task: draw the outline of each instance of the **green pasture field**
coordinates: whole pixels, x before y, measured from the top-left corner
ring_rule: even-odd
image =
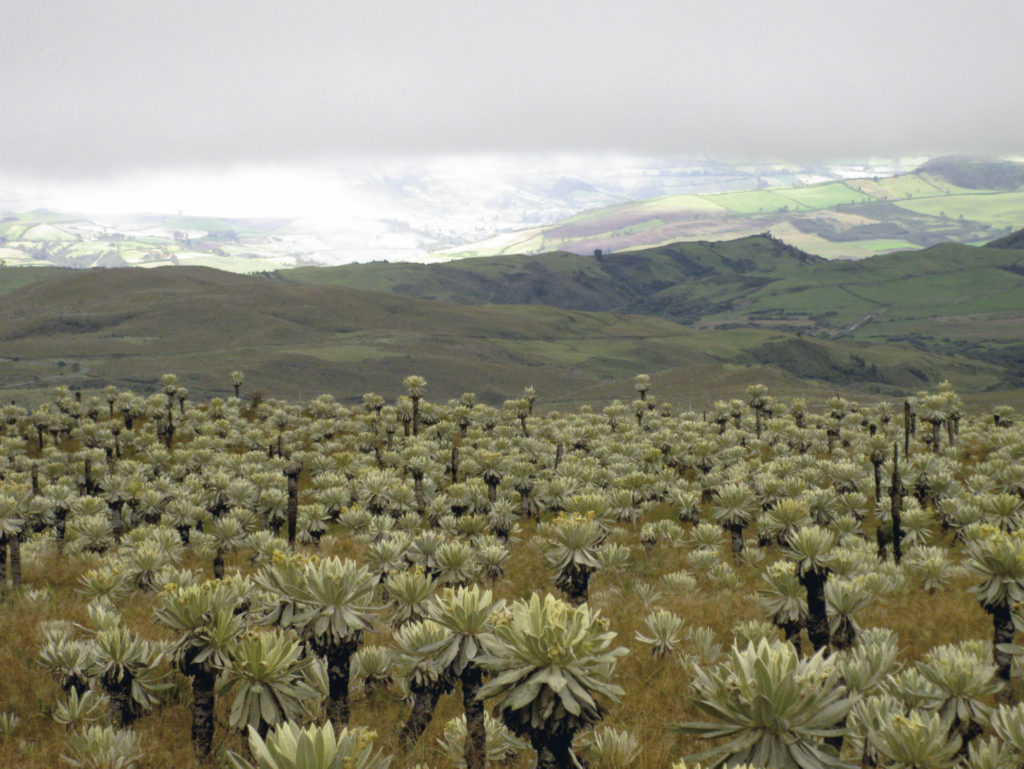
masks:
[[[530,229],[462,247],[456,255],[482,256],[517,252],[534,253],[556,248],[572,248],[583,252],[602,247],[601,238],[614,242],[605,245],[605,252],[635,250],[673,241],[703,238],[725,239],[769,229],[784,239],[823,257],[853,259],[903,248],[918,248],[944,239],[983,244],[999,235],[998,228],[1023,226],[1021,193],[997,193],[992,190],[967,190],[949,181],[938,171],[925,168],[901,176],[873,179],[852,179],[800,187],[780,187],[747,191],[671,196],[587,211],[547,227]],[[830,210],[865,207],[884,202],[896,205],[873,207],[863,223],[884,225],[880,229],[906,229],[907,237],[878,237],[867,227],[862,236],[848,240],[811,235],[794,230],[787,220],[787,211]],[[977,180],[1011,178],[1015,169],[985,168],[973,174]],[[971,176],[971,162],[966,160],[946,163],[947,173]],[[651,220],[664,220],[664,226],[643,226]],[[939,213],[945,210],[950,221],[941,221]],[[600,224],[603,220],[609,223],[602,234]],[[982,204],[981,198],[993,198]]]
[[[971,192],[952,184],[943,178],[934,174],[919,172],[876,180],[868,179],[847,180],[846,184],[878,199],[891,200],[902,200],[908,198],[929,198]]]
[[[557,250],[560,246],[548,244],[546,237],[543,233],[539,233],[526,240],[519,242],[511,243],[504,248],[500,249],[499,254],[509,254],[528,253],[547,250]]]
[[[701,235],[701,239],[717,241],[729,241],[757,235],[764,232],[764,228],[750,227],[738,227],[734,229],[727,229],[715,228],[712,232],[694,233]],[[616,253],[634,253],[672,245],[679,242],[678,237],[669,237],[647,245],[634,245],[619,249]]]
[[[848,253],[853,252],[849,258],[866,258],[896,251],[916,249],[916,245],[909,241],[901,239],[888,238],[890,239],[870,239],[850,241],[842,243],[843,248],[849,249]]]
[[[830,260],[857,260],[896,250],[917,250],[917,246],[908,240],[896,239],[880,239],[833,241],[814,233],[802,231],[788,221],[770,227],[770,231],[773,235],[802,250]]]
[[[27,224],[19,220],[12,221],[0,222],[0,236],[5,237],[9,240],[20,240],[25,231],[35,224]]]
[[[608,216],[634,209],[637,204],[632,202],[628,202],[620,204],[587,210],[566,218],[558,224],[567,226],[584,223],[605,218]]]
[[[50,242],[55,241],[74,241],[79,239],[78,237],[56,224],[38,223],[25,228],[18,239],[35,242],[44,241]]]
[[[633,235],[652,230],[660,229],[668,223],[663,218],[654,218],[642,221],[605,233],[605,236],[612,237],[622,235]]]
[[[829,183],[800,187],[775,190],[774,194],[782,196],[793,201],[802,207],[818,209],[830,208],[841,205],[872,200],[874,197],[840,182]]]
[[[1001,193],[994,192],[947,196],[939,198],[904,201],[898,201],[897,205],[911,211],[928,215],[953,219],[960,217],[999,227],[1011,226],[1014,230],[1024,226],[1024,192],[1009,192]]]
[[[804,204],[791,199],[777,190],[752,190],[739,192],[719,193],[708,196],[710,200],[737,214],[751,214],[787,210],[801,210],[813,208],[813,206]],[[791,192],[787,188],[786,193]]]
[[[660,197],[647,200],[624,203],[583,212],[560,221],[557,227],[568,227],[600,220],[621,214],[632,213],[638,216],[660,216],[667,213],[694,212],[713,214],[728,213],[727,209],[711,200],[708,196],[691,194]]]
[[[634,204],[630,207],[640,212],[647,211],[654,213],[694,212],[712,214],[720,214],[725,213],[729,210],[713,200],[708,196],[702,195],[688,194],[662,197]]]
[[[8,268],[16,267],[20,269],[29,268],[34,268],[53,267],[49,263],[39,260],[24,251],[15,248],[5,247],[0,247],[0,260],[3,260]]]

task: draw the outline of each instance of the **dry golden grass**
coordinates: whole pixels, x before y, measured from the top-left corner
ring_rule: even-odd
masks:
[[[703,718],[688,697],[690,672],[674,657],[657,658],[633,636],[649,611],[661,606],[685,618],[685,627],[710,626],[724,648],[732,641],[731,629],[741,620],[764,619],[756,599],[761,569],[735,564],[741,582],[734,590],[719,589],[702,580],[693,594],[676,595],[658,581],[660,575],[686,567],[685,549],[661,542],[648,553],[639,543],[639,528],[626,526],[625,544],[631,545],[635,564],[627,574],[596,573],[591,584],[591,605],[607,617],[618,636],[615,642],[631,650],[619,663],[615,678],[628,692],[620,703],[611,703],[603,723],[632,733],[644,748],[637,769],[661,769],[682,755],[706,747],[706,743],[673,733],[666,728],[673,723]],[[9,596],[0,607],[0,670],[0,710],[16,711],[22,720],[14,736],[0,743],[0,766],[43,769],[62,765],[64,729],[50,718],[61,692],[35,660],[39,645],[38,624],[60,618],[87,625],[85,606],[75,587],[79,576],[91,565],[91,558],[49,555],[25,563],[25,588],[49,586],[53,597],[34,606],[23,597]],[[969,638],[991,638],[991,621],[967,590],[971,580],[963,577],[932,596],[914,585],[873,604],[857,616],[863,627],[884,626],[898,632],[905,662],[915,660],[933,646]],[[395,766],[411,766],[418,762],[444,767],[446,760],[436,741],[446,721],[462,713],[458,690],[442,698],[433,723],[418,744],[407,754],[401,753],[395,734],[409,712],[394,687],[367,698],[359,686],[352,686],[352,724],[373,727],[384,750],[397,756]],[[142,735],[146,769],[198,769],[189,739],[191,713],[189,686],[179,675],[168,705],[138,720],[133,727]],[[505,577],[494,585],[495,596],[513,600],[536,591],[553,593],[552,576],[533,541],[533,522],[525,522],[513,546]],[[135,592],[119,603],[129,625],[145,638],[167,638],[166,630],[153,621],[153,596]],[[227,698],[220,698],[215,743],[219,749],[243,750],[241,738],[227,728]],[[330,537],[324,553],[358,558],[364,546],[346,535]],[[652,583],[661,596],[646,608],[631,590],[633,582]],[[381,622],[365,639],[366,644],[388,644],[391,632]],[[242,553],[228,557],[228,569],[250,569]],[[186,564],[212,577],[211,565],[192,556]],[[531,758],[525,753],[517,766],[526,769]],[[779,555],[771,548],[765,563]]]
[[[691,671],[675,657],[656,658],[634,635],[650,611],[661,606],[684,618],[685,627],[709,626],[724,649],[732,642],[732,628],[741,621],[764,619],[756,595],[763,566],[782,556],[776,547],[768,547],[765,560],[758,568],[735,563],[739,584],[727,590],[701,579],[693,593],[675,594],[659,580],[662,575],[689,567],[685,557],[688,548],[661,541],[648,552],[640,543],[640,523],[622,526],[619,541],[632,549],[633,565],[620,573],[596,572],[591,583],[591,606],[601,611],[630,653],[619,661],[615,678],[627,691],[621,702],[610,703],[603,724],[630,731],[644,748],[636,769],[664,769],[681,755],[708,747],[706,742],[678,735],[667,728],[672,724],[704,718],[693,705],[689,691]],[[24,589],[40,588],[49,591],[48,598],[31,603],[25,595],[10,594],[0,602],[0,711],[15,711],[22,720],[12,737],[0,740],[0,768],[45,769],[61,765],[65,732],[51,717],[61,692],[37,661],[40,623],[59,619],[87,625],[87,610],[77,587],[80,575],[99,561],[93,556],[32,555],[26,552]],[[937,645],[968,639],[991,639],[992,622],[968,590],[973,581],[963,575],[933,595],[912,584],[871,604],[856,617],[863,627],[888,627],[898,634],[904,662],[909,664]],[[407,753],[401,752],[396,733],[410,711],[394,687],[367,698],[360,687],[352,686],[352,724],[373,727],[385,752],[395,754],[394,767],[406,767],[421,762],[437,768],[449,765],[437,743],[445,722],[461,713],[461,694],[457,691],[442,698],[433,722],[418,743]],[[136,722],[146,753],[144,769],[198,769],[189,738],[191,715],[189,683],[175,673],[176,684],[165,706]],[[538,592],[555,592],[552,575],[537,546],[533,521],[523,521],[514,536],[505,576],[493,585],[495,597],[513,600]],[[154,595],[135,592],[118,602],[129,626],[145,639],[166,639],[170,634],[153,620]],[[224,766],[224,750],[244,751],[241,736],[227,728],[228,698],[221,698],[217,707],[216,766]],[[331,530],[320,553],[361,559],[366,546],[350,535]],[[389,644],[391,632],[381,621],[365,638],[365,644]],[[184,565],[212,578],[212,565],[189,550]],[[243,552],[227,556],[227,569],[249,572],[252,568]],[[633,588],[645,582],[660,595],[646,606]],[[986,447],[978,445],[969,455],[969,464],[982,460]],[[653,520],[672,516],[666,505],[649,514]],[[522,769],[530,764],[531,756],[526,751],[515,765]],[[870,516],[865,527],[872,537],[874,522]],[[954,548],[951,536],[947,534],[942,544]]]

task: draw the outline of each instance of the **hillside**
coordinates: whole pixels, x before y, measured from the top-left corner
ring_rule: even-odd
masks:
[[[982,190],[998,190],[1011,191],[1024,186],[1024,164],[1007,162],[996,159],[982,159],[959,156],[933,158],[922,165],[921,171],[938,175],[955,185],[965,189]]]
[[[720,243],[684,243],[622,254],[581,256],[562,252],[536,256],[479,258],[432,266],[377,264],[279,272],[284,280],[385,290],[463,303],[532,303],[593,310],[636,313],[663,317],[701,329],[750,328],[866,342],[908,343],[921,349],[966,355],[984,362],[998,361],[1010,370],[1012,382],[1024,382],[1024,254],[1018,249],[945,244],[918,251],[902,252],[859,261],[827,261],[798,251],[767,235]]]
[[[840,389],[853,395],[897,396],[948,378],[967,395],[1005,387],[1011,378],[1007,367],[901,346],[807,339],[767,329],[697,330],[655,317],[574,311],[542,306],[464,306],[323,285],[300,285],[265,276],[241,276],[203,268],[159,268],[152,270],[115,269],[65,272],[9,292],[0,306],[0,393],[5,397],[31,397],[31,391],[63,384],[84,391],[112,382],[120,386],[155,387],[161,374],[173,370],[198,398],[226,392],[231,369],[244,369],[250,388],[288,397],[328,392],[351,402],[370,390],[394,397],[405,374],[422,373],[430,382],[431,397],[440,400],[474,390],[483,401],[500,402],[533,384],[548,404],[632,397],[631,378],[640,371],[650,372],[661,396],[699,405],[740,394],[753,379],[784,391],[821,399]]]
[[[644,251],[610,255],[581,255],[559,252],[533,256],[508,256],[462,260],[432,265],[400,263],[375,263],[327,268],[303,268],[277,273],[287,281],[382,291],[461,304],[545,304],[571,309],[661,314],[678,321],[695,320],[700,313],[676,307],[662,313],[649,310],[662,292],[682,284],[690,287],[715,286],[718,290],[745,293],[783,275],[800,275],[808,266],[825,261],[762,235],[732,241],[679,243]]]
[[[992,241],[986,245],[993,248],[1014,249],[1024,249],[1024,229],[1010,233],[1010,234]]]
[[[0,271],[0,297],[21,287],[48,280],[68,274],[71,270],[47,267],[13,268],[2,267]]]
[[[552,225],[527,229],[449,251],[455,256],[486,256],[563,250],[583,254],[599,249],[606,253],[634,250],[678,241],[733,239],[766,231],[800,249],[827,258],[855,259],[897,250],[926,247],[949,241],[981,244],[1024,226],[1024,163],[954,157],[933,159],[911,173],[884,178],[848,179],[801,186],[777,187],[702,195],[676,195],[633,202],[585,212]]]
[[[797,250],[766,234],[731,241],[683,243],[620,254],[586,256],[560,252],[535,256],[507,256],[461,260],[445,264],[423,265],[378,263],[327,268],[304,268],[276,273],[283,281],[384,291],[463,304],[545,304],[566,308],[654,315],[706,327],[728,323],[778,328],[822,335],[856,336],[873,339],[911,331],[910,325],[951,314],[962,315],[1024,312],[1024,258],[1018,249],[945,244],[918,251],[900,252],[859,261],[828,261]]]

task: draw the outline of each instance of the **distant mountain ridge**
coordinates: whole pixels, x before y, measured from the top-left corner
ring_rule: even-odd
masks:
[[[942,177],[952,184],[965,189],[978,190],[995,190],[1010,191],[1024,186],[1024,163],[995,159],[974,158],[967,156],[946,156],[932,159],[924,163],[918,170],[923,173],[932,173]]]
[[[383,168],[369,166],[326,175],[352,196],[317,218],[235,218],[174,214],[95,214],[9,208],[28,203],[0,190],[0,248],[0,263],[15,266],[103,267],[177,265],[204,266],[245,273],[310,264],[324,265],[382,260],[428,263],[467,256],[564,251],[576,253],[619,252],[683,241],[721,241],[768,232],[801,250],[828,258],[856,258],[950,241],[980,245],[1024,226],[1024,165],[1009,161],[962,158],[934,158],[910,173],[898,173],[912,166],[908,160],[837,165],[750,164],[666,158],[648,159],[632,169],[612,163],[589,171],[549,163],[542,167],[491,167],[492,175],[461,176],[456,170]]]
[[[1016,161],[950,157],[932,159],[913,172],[891,177],[853,178],[794,187],[767,187],[753,190],[701,195],[680,195],[637,201],[585,212],[548,226],[506,234],[449,252],[456,256],[483,256],[560,251],[578,253],[631,251],[686,240],[728,240],[766,231],[800,249],[827,258],[858,258],[952,241],[980,245],[1024,226],[1024,164]]]
[[[152,266],[163,264],[207,266],[238,272],[252,272],[310,263],[325,265],[378,260],[436,262],[433,252],[521,228],[556,222],[583,211],[643,198],[690,193],[725,192],[791,184],[798,179],[840,179],[852,173],[889,175],[910,168],[911,159],[873,159],[841,164],[818,163],[803,167],[792,164],[724,161],[706,157],[536,154],[350,158],[309,165],[298,164],[222,172],[203,185],[200,171],[196,201],[182,200],[191,213],[172,213],[164,196],[150,197],[145,183],[129,199],[115,183],[114,188],[66,189],[8,190],[0,177],[0,259],[11,265],[46,264],[77,267]],[[89,206],[94,197],[126,201],[121,212],[92,212]],[[54,200],[73,200],[77,208],[53,210]],[[256,210],[273,218],[252,218]]]

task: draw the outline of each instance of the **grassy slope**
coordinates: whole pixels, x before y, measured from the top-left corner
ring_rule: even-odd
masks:
[[[909,323],[951,313],[1016,311],[1023,306],[1015,295],[1024,285],[1024,278],[1010,270],[1021,263],[1021,255],[1017,251],[947,244],[924,250],[885,255],[858,262],[833,262],[813,264],[800,275],[781,275],[778,281],[755,292],[745,307],[731,309],[732,316],[750,315],[764,309],[814,314],[829,313],[821,322],[837,331],[852,323],[874,308],[886,308],[889,322]]]
[[[583,312],[540,306],[460,306],[327,286],[299,285],[268,277],[247,277],[200,268],[71,272],[9,293],[0,307],[0,392],[9,397],[60,384],[86,390],[112,383],[142,388],[155,386],[161,374],[173,370],[198,397],[225,392],[231,369],[246,370],[248,387],[287,396],[329,392],[341,399],[355,399],[370,390],[394,397],[407,373],[422,373],[431,383],[431,395],[440,400],[472,389],[484,400],[499,402],[534,384],[547,403],[632,398],[631,378],[640,371],[653,373],[663,397],[699,404],[742,393],[751,380],[763,380],[778,390],[822,398],[840,388],[855,395],[878,393],[896,396],[948,377],[966,393],[997,386],[1006,372],[965,358],[945,357],[907,348],[814,339],[794,357],[795,336],[767,329],[697,330],[654,317]]]
[[[997,239],[987,244],[989,246],[994,248],[1015,249],[1024,249],[1024,230],[1019,230],[1006,236]]]
[[[667,288],[683,283],[690,285],[703,281],[736,282],[743,286],[782,274],[798,274],[808,265],[822,261],[768,238],[753,237],[729,242],[700,242],[678,243],[648,251],[599,257],[560,252],[533,256],[510,256],[474,259],[431,265],[377,263],[329,268],[300,268],[279,273],[285,280],[320,285],[332,285],[391,292],[465,304],[494,303],[551,304],[573,309],[619,310]],[[638,311],[644,312],[643,304],[637,304]]]
[[[498,257],[458,261],[444,265],[380,264],[294,270],[280,273],[285,280],[376,289],[472,304],[485,302],[544,303],[570,308],[641,313],[665,317],[707,329],[726,329],[740,326],[868,343],[906,342],[929,351],[962,354],[984,364],[995,362],[1007,369],[1007,382],[1024,382],[1024,261],[1019,250],[949,244],[857,261],[830,262],[806,255],[764,236],[723,243],[685,243],[644,251],[599,257],[557,253],[540,256]],[[775,348],[778,358],[760,356],[761,362],[774,363],[805,376],[811,370],[800,366],[799,356]]]
[[[383,263],[325,268],[304,268],[278,273],[287,281],[392,292],[466,304],[493,302],[551,304],[568,308],[645,313],[708,324],[766,322],[772,319],[804,317],[814,331],[841,334],[869,313],[884,310],[886,318],[875,318],[858,333],[861,338],[875,340],[938,317],[1019,312],[1024,281],[1020,250],[946,244],[919,251],[902,252],[854,262],[825,261],[800,252],[768,237],[755,237],[723,243],[683,243],[643,251],[599,257],[559,253],[533,256],[483,258],[436,265],[389,264]]]
[[[42,281],[48,280],[66,275],[70,271],[61,268],[45,267],[29,267],[25,268],[0,268],[0,296],[3,296],[17,289]]]
[[[997,227],[1019,227],[1021,223],[1021,213],[1024,209],[1024,192],[986,192],[902,201],[896,204],[911,211],[939,218],[962,218]]]

